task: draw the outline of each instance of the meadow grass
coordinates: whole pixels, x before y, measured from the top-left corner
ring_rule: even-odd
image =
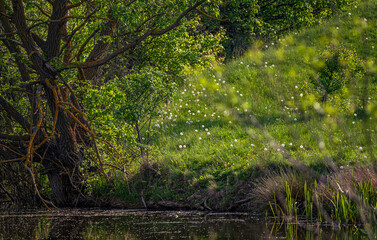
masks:
[[[126,182],[121,174],[113,177],[118,183],[113,190],[115,196],[126,201],[140,201],[140,195],[148,204],[160,201],[175,201],[182,204],[175,205],[194,209],[229,210],[234,209],[284,215],[305,215],[309,219],[332,219],[340,223],[359,223],[361,219],[357,201],[350,193],[344,194],[343,188],[362,195],[361,200],[376,207],[376,194],[377,184],[371,184],[365,179],[356,179],[349,175],[342,182],[335,178],[339,172],[351,173],[356,166],[372,170],[376,165],[377,98],[377,82],[375,60],[377,56],[377,3],[371,0],[362,2],[351,11],[342,13],[328,21],[281,38],[274,42],[258,43],[243,57],[224,64],[216,64],[210,69],[200,73],[189,72],[183,84],[179,84],[172,100],[163,107],[159,118],[154,120],[148,133],[155,133],[149,148],[149,158],[146,164],[140,166]],[[335,48],[344,47],[353,51],[365,64],[365,75],[360,79],[352,78],[340,89],[330,94],[326,101],[322,101],[323,90],[315,84],[319,71],[326,63],[320,56],[330,47]],[[310,170],[302,172],[303,166]]]
[[[317,76],[316,66],[321,64],[318,55],[330,45],[343,45],[355,50],[362,60],[375,59],[377,53],[372,49],[377,43],[376,16],[373,12],[377,5],[371,1],[367,1],[353,10],[320,25],[283,37],[278,42],[267,45],[258,44],[242,58],[213,68],[199,75],[187,76],[184,85],[177,90],[172,102],[166,105],[162,112],[162,118],[157,121],[159,134],[154,141],[155,156],[161,165],[183,172],[192,171],[191,177],[200,177],[202,172],[216,176],[223,171],[242,172],[257,164],[267,165],[272,162],[287,163],[283,153],[287,153],[307,165],[322,171],[323,159],[328,158],[338,166],[356,165],[370,163],[375,155],[376,125],[372,123],[376,120],[375,110],[369,110],[367,118],[359,115],[364,107],[372,109],[376,103],[376,85],[372,77],[368,77],[368,93],[365,97],[363,82],[353,82],[330,96],[326,103],[321,102],[321,92],[313,86],[311,80]],[[369,132],[370,141],[366,141],[365,131]],[[365,107],[360,103],[367,97]],[[278,144],[272,148],[271,140]]]

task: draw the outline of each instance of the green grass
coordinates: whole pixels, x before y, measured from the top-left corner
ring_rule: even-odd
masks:
[[[357,116],[364,95],[362,82],[354,82],[329,97],[328,103],[324,104],[320,101],[321,94],[313,85],[310,79],[316,76],[316,64],[320,64],[317,56],[331,44],[336,45],[341,44],[355,50],[362,60],[375,59],[377,52],[371,48],[377,44],[377,26],[376,4],[372,1],[366,1],[353,11],[344,13],[325,23],[284,37],[274,44],[255,46],[245,57],[209,70],[202,74],[187,77],[185,84],[177,90],[172,102],[166,105],[158,122],[159,128],[153,128],[159,133],[153,143],[154,156],[163,166],[171,169],[173,173],[189,171],[192,179],[205,175],[216,181],[222,173],[230,170],[238,176],[249,168],[258,164],[287,163],[283,151],[308,166],[317,167],[326,156],[339,166],[368,163],[375,153],[376,125],[372,124],[376,119],[375,111],[368,113],[368,120]],[[376,100],[376,83],[371,83],[375,74],[371,72],[368,77],[369,83],[368,88],[369,92],[366,107],[375,108]],[[264,130],[259,128],[251,121],[253,116]],[[365,137],[365,131],[370,132],[370,142]],[[279,146],[271,147],[271,140],[275,141]],[[319,172],[325,170],[318,167]]]
[[[340,169],[363,166],[367,167],[376,163],[377,99],[376,65],[370,61],[377,58],[377,2],[370,0],[364,1],[350,12],[345,12],[326,22],[287,36],[282,36],[279,41],[267,44],[257,43],[244,57],[199,73],[190,73],[182,85],[178,87],[171,101],[163,107],[159,118],[155,119],[150,130],[154,137],[150,145],[149,156],[153,171],[146,174],[142,173],[148,166],[137,168],[127,184],[118,184],[112,191],[113,195],[126,201],[140,202],[140,194],[143,190],[145,200],[157,201],[161,200],[186,201],[194,207],[206,205],[218,210],[230,210],[233,203],[248,197],[256,186],[267,183],[255,180],[271,177],[269,173],[280,174],[301,164],[310,168],[316,173],[324,175],[333,172],[332,163]],[[318,75],[318,69],[325,64],[318,56],[329,46],[342,46],[354,50],[367,66],[366,75],[360,80],[351,79],[347,85],[329,96],[327,102],[320,101],[323,94],[312,82]],[[283,177],[278,182],[289,206],[285,214],[305,213],[310,220],[314,215],[322,220],[321,208],[315,204],[318,187],[313,179],[307,182],[305,175],[294,187]],[[354,202],[334,188],[328,187],[334,193],[330,197],[335,209],[332,216],[338,222],[357,221]],[[373,187],[361,181],[354,184],[362,184],[355,190],[368,198],[375,198],[375,194],[367,194]],[[280,211],[275,205],[280,203],[282,212],[285,205],[270,196],[271,202],[266,202],[267,210]],[[291,205],[297,201],[301,201],[301,208]],[[332,209],[326,209],[330,214]]]

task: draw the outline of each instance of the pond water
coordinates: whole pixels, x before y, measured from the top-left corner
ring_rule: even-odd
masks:
[[[345,239],[364,239],[362,232],[354,228],[346,228],[335,231],[332,227],[321,227],[317,225],[277,223],[270,219],[259,219],[244,213],[215,213],[168,211],[136,211],[114,210],[54,210],[52,211],[38,211],[18,213],[3,213],[0,217],[0,239],[129,239],[246,239]]]

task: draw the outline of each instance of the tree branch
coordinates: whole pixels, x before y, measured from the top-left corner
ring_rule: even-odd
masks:
[[[70,4],[65,7],[69,10],[73,8],[79,7],[80,6],[84,3],[88,1],[89,0],[83,0],[75,4]]]
[[[16,202],[15,201],[13,197],[10,193],[11,192],[7,191],[7,190],[0,182],[0,189],[10,198],[12,202]]]
[[[30,139],[29,135],[12,135],[4,134],[0,133],[0,139],[3,139],[15,141],[25,141]]]
[[[32,1],[33,5],[35,5],[42,14],[49,18],[51,17],[47,12],[42,9],[39,5],[33,2]]]
[[[8,114],[10,116],[17,122],[28,132],[30,128],[30,124],[29,123],[16,109],[1,96],[0,97],[0,104],[3,108]]]
[[[61,18],[56,20],[51,20],[48,22],[55,22],[57,23],[62,22],[68,19],[87,19],[88,17],[88,16],[65,16]],[[113,20],[108,18],[97,16],[90,15],[89,18],[93,18],[109,21],[115,21]]]
[[[85,41],[80,47],[78,52],[76,56],[76,60],[79,61],[82,54],[85,49],[86,46],[89,42],[95,35],[96,34],[98,33],[100,29],[96,29]]]
[[[203,15],[214,20],[225,22],[229,20],[229,18],[223,19],[221,19],[211,16],[208,14],[204,12],[198,8],[196,8],[197,11]]]
[[[21,46],[22,48],[23,44],[13,39],[8,38],[4,38],[0,37],[0,40],[5,41],[7,41],[20,46]]]
[[[65,23],[66,22],[62,19],[68,16],[68,11],[67,6],[69,1],[67,0],[55,0],[53,3],[53,9],[50,22],[48,29],[48,33],[46,43],[47,41],[47,59],[51,59],[59,55],[60,44],[63,37],[62,29]]]
[[[44,53],[45,51],[46,53],[47,49],[46,41],[45,41],[36,34],[34,33],[32,33],[32,37],[35,43],[41,48]]]
[[[68,47],[71,41],[74,36],[80,29],[84,27],[92,15],[93,15],[100,9],[98,9],[94,11],[87,16],[86,17],[84,21],[76,28],[72,30],[72,32],[67,38],[66,43],[61,49],[59,54],[57,55],[59,56],[61,55],[66,47]]]
[[[95,45],[92,49],[87,59],[86,58],[86,62],[96,61],[96,60],[104,58],[106,56],[107,52],[110,47],[111,43],[105,40],[100,39]],[[117,21],[113,20],[111,20],[106,23],[100,34],[100,37],[111,37],[114,35],[117,24]],[[93,79],[97,77],[99,71],[99,67],[94,67],[96,68],[88,69],[79,72],[79,76],[78,74],[79,79]],[[112,9],[109,9],[109,15],[111,10]]]
[[[73,66],[69,66],[65,68],[60,69],[59,71],[63,71],[63,70],[75,67],[82,69],[85,69],[98,67],[103,65],[127,50],[132,48],[136,46],[146,39],[150,36],[157,36],[162,35],[172,30],[178,26],[179,26],[181,20],[191,12],[205,2],[206,1],[199,1],[194,5],[188,8],[180,14],[172,24],[163,29],[159,30],[152,29],[148,31],[131,43],[126,45],[123,47],[115,51],[111,54],[101,59],[88,62],[80,64],[77,64]]]
[[[41,74],[48,76],[55,76],[56,74],[54,70],[46,64],[46,60],[42,56],[34,44],[34,42],[30,34],[27,30],[28,28],[26,22],[25,11],[22,0],[12,0],[14,19],[14,23],[16,27],[18,35],[19,35],[21,40],[30,60],[31,60],[36,70]]]

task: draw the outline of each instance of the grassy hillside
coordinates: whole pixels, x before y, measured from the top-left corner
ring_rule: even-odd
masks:
[[[173,100],[162,109],[160,117],[153,122],[151,130],[142,136],[153,136],[148,150],[149,162],[144,164],[133,178],[126,180],[118,180],[113,194],[124,200],[152,205],[158,203],[162,206],[225,210],[238,209],[250,210],[257,205],[261,211],[270,211],[268,203],[275,200],[276,192],[281,191],[286,205],[293,191],[297,191],[294,200],[304,200],[304,185],[316,192],[322,186],[317,181],[300,172],[303,167],[308,167],[311,174],[325,175],[337,180],[339,170],[351,176],[352,169],[359,169],[357,173],[362,175],[362,169],[376,164],[377,98],[377,84],[375,60],[377,56],[377,2],[364,1],[352,10],[305,30],[282,37],[279,41],[267,44],[257,43],[244,57],[222,65],[217,65],[203,73],[189,73],[183,85],[177,87]],[[323,84],[319,84],[330,72],[330,87],[334,89],[325,93]],[[377,189],[377,181],[372,180],[370,188]],[[308,214],[308,210],[301,207],[298,212]],[[330,65],[336,55],[339,63]],[[165,201],[175,201],[171,206]],[[369,178],[360,178],[365,190],[363,181]],[[255,196],[260,196],[259,203]]]
[[[283,153],[287,153],[297,160],[320,171],[326,171],[325,157],[339,166],[358,165],[364,163],[370,163],[376,155],[376,109],[376,83],[372,61],[376,59],[377,37],[377,14],[377,4],[372,1],[367,1],[350,12],[346,12],[330,21],[298,33],[283,37],[280,41],[266,45],[258,44],[245,57],[209,70],[201,76],[195,75],[187,78],[184,86],[179,87],[173,101],[163,109],[161,119],[157,120],[154,129],[159,133],[153,143],[157,161],[174,174],[183,174],[194,183],[195,181],[217,183],[223,173],[244,176],[254,166],[261,166],[285,164],[288,162]],[[368,66],[365,75],[359,79],[352,78],[344,87],[329,95],[326,102],[322,102],[323,92],[313,84],[325,60],[320,57],[327,48],[342,48],[355,51],[354,56]]]

